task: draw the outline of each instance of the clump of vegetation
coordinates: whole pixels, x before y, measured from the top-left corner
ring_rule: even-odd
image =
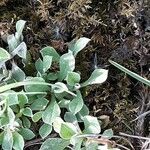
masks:
[[[82,82],[79,72],[75,72],[75,58],[80,51],[86,46],[90,39],[84,37],[70,43],[68,52],[60,56],[53,47],[45,47],[40,51],[41,57],[35,63],[35,67],[38,72],[34,75],[26,76],[25,72],[19,68],[15,62],[15,56],[18,55],[21,59],[22,65],[25,62],[27,51],[26,45],[23,41],[22,33],[25,23],[23,20],[19,20],[16,24],[16,31],[15,35],[11,35],[7,37],[8,49],[0,48],[0,67],[2,72],[0,82],[1,80],[0,93],[0,104],[1,108],[0,113],[0,126],[1,130],[0,137],[0,144],[2,145],[2,149],[6,150],[10,149],[23,150],[24,146],[28,146],[24,142],[39,136],[43,139],[47,138],[40,148],[42,150],[47,149],[63,149],[66,147],[80,149],[84,147],[93,149],[104,149],[102,148],[113,149],[113,144],[109,139],[113,137],[113,132],[111,129],[105,130],[101,135],[101,128],[100,121],[95,117],[89,115],[89,111],[87,107],[84,103],[80,89],[83,87],[90,85],[104,83],[108,75],[108,70],[102,69],[95,69],[87,81]],[[7,70],[7,63],[11,64],[11,69]],[[40,126],[36,129],[33,127],[40,122]],[[38,129],[38,134],[34,132]],[[54,130],[57,134],[53,134]],[[4,72],[6,72],[5,76]],[[8,77],[6,75],[9,74]]]

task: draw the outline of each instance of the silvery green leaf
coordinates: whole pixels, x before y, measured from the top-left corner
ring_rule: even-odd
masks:
[[[42,55],[42,57],[43,57],[47,55],[50,56],[52,56],[53,61],[59,62],[60,56],[53,47],[50,47],[48,46],[44,48],[40,51]]]
[[[29,85],[25,85],[24,87],[26,92],[44,92],[49,90],[49,87],[46,85],[41,85],[43,84],[39,85],[41,84],[34,85],[36,84],[31,85],[33,84]],[[27,81],[29,79],[31,83],[32,82],[38,82],[45,83],[45,80],[43,78],[39,77],[33,77],[35,78],[27,78]]]
[[[55,132],[58,133],[60,133],[61,128],[61,124],[64,123],[64,122],[61,117],[56,117],[53,123],[53,127]]]
[[[11,36],[10,34],[7,38],[7,40],[9,47],[9,53],[10,53],[17,48],[18,44],[18,42],[13,33]]]
[[[44,74],[48,69],[50,69],[52,62],[52,56],[45,55],[43,58],[43,70]]]
[[[48,124],[44,124],[40,127],[39,132],[39,133],[42,138],[43,139],[47,137],[51,132],[52,130],[52,126]]]
[[[60,138],[50,138],[46,140],[45,141],[42,145],[40,149],[41,150],[64,150],[70,143],[70,141],[69,140],[65,140]]]
[[[42,117],[42,113],[43,113],[41,110],[40,112],[36,112],[32,117],[32,121],[34,122],[38,122]]]
[[[43,74],[43,61],[39,58],[35,63],[36,70],[42,74]]]
[[[32,103],[30,107],[33,111],[38,110],[44,110],[46,107],[49,101],[45,98],[39,98],[37,99]]]
[[[89,85],[96,84],[100,84],[106,81],[106,80],[108,76],[108,70],[102,69],[95,69],[88,80],[81,84],[81,88],[82,87]]]
[[[78,53],[79,52],[85,47],[90,40],[90,39],[83,37],[77,40],[78,41],[73,41],[69,46],[69,50],[71,50],[72,51],[74,56],[76,56]]]
[[[111,139],[113,136],[113,130],[112,129],[108,129],[104,131],[102,135],[102,137],[109,139]]]
[[[68,72],[67,76],[65,80],[66,80],[68,85],[73,86],[77,83],[79,83],[81,78],[80,79],[80,74],[79,74],[75,72]]]
[[[17,55],[22,58],[25,59],[26,59],[27,51],[27,47],[25,43],[26,42],[21,42],[15,49],[14,48],[12,52],[11,50],[11,55],[13,56]]]
[[[9,124],[12,125],[14,123],[15,119],[15,115],[13,111],[9,106],[7,109],[7,115],[9,120]]]
[[[23,150],[24,146],[24,140],[22,136],[17,132],[13,132],[13,149],[16,150]]]
[[[52,124],[56,118],[60,116],[60,111],[61,113],[59,106],[56,101],[55,97],[53,95],[50,102],[50,103],[43,113],[42,116],[42,120],[43,118],[44,123],[51,125],[52,125]]]
[[[13,62],[12,65],[12,78],[19,82],[20,81],[24,81],[26,76],[24,72]]]
[[[83,121],[83,117],[89,115],[89,111],[88,107],[84,104],[82,108],[77,114],[78,115],[76,115],[79,122],[82,122]]]
[[[66,139],[67,140],[71,139],[71,137],[78,133],[78,131],[76,127],[71,123],[67,123],[65,122],[61,124],[60,134],[59,132],[59,134],[62,139]]]
[[[22,128],[19,130],[19,134],[21,134],[25,140],[30,140],[34,138],[35,136],[35,135],[30,129],[26,128]]]
[[[68,88],[67,87],[64,83],[60,82],[56,82],[52,87],[52,88],[55,94],[56,93],[63,93],[64,91],[68,91]]]
[[[83,132],[86,134],[99,134],[101,132],[101,128],[99,123],[96,117],[90,116],[87,116],[83,117],[84,126],[85,128]]]
[[[80,92],[81,91],[77,91],[77,95],[76,93],[77,96],[69,103],[69,107],[70,113],[71,111],[74,115],[82,109],[84,103],[83,102],[82,96]]]
[[[22,111],[23,115],[24,115],[28,117],[32,117],[33,115],[32,111],[29,107],[25,107],[27,108],[24,108],[23,113]]]
[[[20,20],[16,22],[16,30],[18,34],[19,38],[22,34],[22,32],[24,28],[26,21],[22,20]]]
[[[46,77],[47,79],[48,80],[53,81],[57,79],[58,77],[58,73],[49,73],[49,75],[48,73]]]
[[[64,119],[66,122],[75,123],[77,122],[77,118],[76,117],[73,113],[69,112],[66,112],[64,116]]]
[[[23,116],[22,117],[21,116],[22,120],[23,127],[28,128],[32,127],[31,126],[31,123],[29,119],[27,117]]]
[[[86,150],[98,150],[98,144],[95,142],[90,142],[92,143],[88,143],[86,146]]]
[[[25,104],[29,103],[28,102],[28,97],[24,94],[26,93],[21,93],[23,94],[19,94],[18,97],[19,104],[20,108],[24,108]]]
[[[3,141],[2,144],[2,148],[5,150],[12,150],[13,144],[13,136],[11,131],[9,130],[11,129],[7,129],[4,133]]]
[[[11,58],[10,54],[5,50],[6,49],[0,48],[0,62],[4,63],[6,61],[10,59],[11,59]]]
[[[60,58],[59,64],[60,68],[59,77],[59,81],[61,81],[66,78],[66,77],[68,73],[69,72],[74,70],[75,68],[75,59],[71,51],[67,53],[62,55]]]
[[[74,149],[77,150],[81,150],[82,145],[84,138],[79,137],[75,135],[71,137],[70,142],[72,144]],[[81,132],[80,135],[82,135]]]
[[[10,106],[14,105],[19,104],[18,97],[15,91],[10,90],[5,92],[6,94],[9,93],[7,97],[7,105]]]
[[[60,104],[58,105],[62,108],[70,109],[68,108],[69,106],[70,100],[62,98],[61,99],[58,104]]]

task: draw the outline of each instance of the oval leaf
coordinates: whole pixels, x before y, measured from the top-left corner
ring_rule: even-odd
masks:
[[[12,63],[12,77],[17,81],[23,81],[25,78],[26,77],[24,72],[14,63]]]
[[[73,52],[69,52],[65,54],[60,57],[59,66],[60,66],[59,79],[61,81],[66,78],[67,74],[69,71],[73,71],[75,68],[75,59],[72,53]]]
[[[43,113],[42,116],[43,121],[47,124],[52,125],[52,124],[56,118],[57,117],[61,116],[60,115],[60,110],[59,106],[56,101],[54,96],[53,95],[50,103],[50,104]]]
[[[24,140],[22,136],[17,132],[14,132],[13,135],[13,148],[16,150],[23,150],[24,146]]]
[[[71,123],[65,123],[65,122],[61,124],[61,126],[60,133],[59,133],[61,138],[64,139],[68,140],[71,139],[72,136],[78,133],[77,128]]]
[[[48,47],[43,48],[40,52],[41,52],[42,56],[43,57],[47,55],[50,56],[52,56],[53,61],[57,61],[58,62],[60,58],[59,54],[58,54],[54,48],[52,47],[46,46]]]
[[[60,138],[50,138],[46,140],[42,145],[40,149],[41,150],[64,150],[70,143],[70,141],[69,140],[65,140]]]
[[[40,136],[44,139],[45,138],[50,134],[52,130],[52,126],[47,124],[44,124],[40,127],[39,132]]]
[[[99,134],[101,131],[100,125],[96,117],[88,116],[87,116],[83,117],[83,119],[85,128],[83,132],[87,134]]]
[[[80,79],[80,74],[79,74],[75,72],[68,72],[66,79],[68,85],[73,86],[77,83],[79,83],[81,78]]]
[[[88,80],[81,84],[82,87],[89,85],[96,84],[100,84],[106,81],[106,80],[108,76],[108,70],[102,69],[95,69]]]
[[[26,21],[22,20],[20,20],[16,22],[16,30],[19,35],[21,35],[25,25]]]
[[[82,109],[84,103],[83,102],[82,96],[80,92],[81,91],[77,91],[77,92],[76,96],[77,95],[69,104],[69,109],[74,115]]]
[[[75,42],[74,41],[70,43],[72,44],[69,45],[69,51],[70,49],[73,53],[75,57],[78,53],[79,52],[85,47],[90,40],[91,39],[85,38],[87,37],[83,37],[79,39]]]
[[[12,150],[13,144],[13,137],[12,133],[8,128],[4,133],[3,137],[2,148],[5,150]]]
[[[1,48],[0,49],[0,62],[9,60],[11,57],[10,55],[5,49]]]
[[[25,140],[30,140],[34,138],[35,136],[35,135],[30,129],[26,128],[21,128],[19,131],[19,132],[23,137]]]

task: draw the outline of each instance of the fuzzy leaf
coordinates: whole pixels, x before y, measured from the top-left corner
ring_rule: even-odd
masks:
[[[53,86],[52,88],[55,94],[56,93],[62,93],[66,91],[68,91],[68,89],[67,87],[64,83],[60,82],[56,82]]]
[[[25,76],[26,77],[24,72],[14,63],[12,63],[12,76],[15,80],[19,82],[20,81],[21,81],[25,80]]]
[[[52,124],[56,118],[57,117],[61,116],[60,115],[60,110],[59,106],[56,101],[54,96],[52,96],[51,101],[49,105],[43,113],[42,116],[42,120],[43,118],[44,123],[51,125],[52,125]]]
[[[60,138],[50,138],[46,140],[42,145],[40,149],[41,150],[64,150],[70,143],[70,141],[69,140],[65,140]]]
[[[89,85],[96,84],[100,84],[106,81],[106,80],[108,76],[108,70],[102,69],[95,69],[88,80],[81,84],[82,87]]]
[[[33,116],[32,111],[29,107],[26,107],[23,111],[23,115],[30,117],[32,117]]]
[[[69,112],[66,112],[64,116],[64,120],[67,122],[73,123],[77,122],[77,118],[76,117],[73,113]]]
[[[22,117],[22,122],[24,127],[26,128],[30,128],[31,127],[31,123],[29,119],[27,117],[23,116]]]
[[[26,103],[28,103],[28,97],[23,93],[21,94],[19,94],[18,97],[19,104],[20,108],[23,108]]]
[[[43,63],[41,59],[39,58],[35,63],[36,70],[42,74],[43,72]]]
[[[43,58],[43,70],[44,74],[48,69],[50,69],[52,62],[52,56],[45,55]]]
[[[16,150],[23,150],[24,146],[24,140],[22,136],[17,132],[13,132],[13,148]]]
[[[9,60],[11,57],[10,55],[5,49],[1,48],[0,49],[0,62]]]
[[[70,48],[68,49],[72,51],[74,56],[76,56],[78,53],[79,52],[85,47],[90,40],[90,39],[83,37],[79,39],[74,43],[72,42],[69,47]]]
[[[77,117],[78,121],[82,121],[83,117],[89,115],[89,111],[88,107],[84,104],[81,110],[77,113]]]
[[[68,72],[66,79],[68,85],[73,86],[77,83],[79,83],[81,78],[80,79],[80,74],[79,74],[75,72]]]
[[[53,81],[57,79],[58,77],[58,73],[49,73],[46,78],[47,78],[47,80]]]
[[[74,70],[75,68],[75,59],[72,53],[73,52],[69,52],[65,54],[64,54],[60,57],[59,66],[60,66],[59,79],[61,81],[66,78],[66,77],[68,73],[69,72]]]
[[[15,119],[15,115],[13,111],[9,106],[7,109],[7,115],[9,119],[9,124],[13,125],[12,124],[14,123]]]
[[[104,138],[111,139],[113,136],[113,130],[112,129],[108,129],[104,131],[102,135]]]
[[[26,42],[22,42],[14,49],[13,50],[11,53],[12,56],[18,55],[20,57],[24,59],[26,59],[27,51],[27,47],[25,43]]]
[[[35,136],[35,135],[30,129],[26,128],[21,128],[19,131],[19,132],[23,137],[25,140],[30,140],[34,138]]]
[[[44,124],[40,127],[39,132],[39,133],[42,138],[43,139],[47,137],[51,132],[52,130],[52,126],[48,124]]]
[[[87,134],[99,134],[101,131],[100,125],[96,117],[89,116],[85,116],[83,119],[85,128],[83,132]]]
[[[17,95],[15,91],[10,90],[5,92],[6,94],[7,92],[11,94],[8,94],[7,98],[7,102],[8,106],[10,106],[14,105],[19,104]]]
[[[33,122],[38,122],[42,117],[42,112],[36,112],[32,117]]]
[[[41,52],[42,56],[43,57],[47,55],[50,56],[52,56],[53,61],[57,61],[58,62],[60,58],[59,54],[58,54],[54,48],[52,47],[46,46],[48,47],[43,48],[40,52]]]
[[[11,36],[10,34],[7,38],[7,40],[9,47],[9,53],[10,53],[17,48],[18,44],[18,42],[15,36],[14,35],[13,33]]]
[[[40,99],[37,99],[32,103],[30,107],[33,111],[38,110],[44,110],[46,107],[49,101],[47,99],[43,98],[38,98]]]
[[[11,129],[7,129],[4,133],[2,145],[2,148],[5,150],[12,150],[13,144],[13,136],[11,131],[9,130]]]
[[[77,95],[69,104],[69,109],[74,115],[82,109],[84,103],[83,102],[82,96],[80,92],[81,91],[77,91],[77,92],[76,96]]]
[[[21,35],[25,25],[26,21],[22,20],[20,20],[16,22],[16,30],[19,35]]]
[[[71,139],[72,136],[78,133],[78,132],[75,126],[71,123],[65,123],[65,122],[61,124],[61,126],[60,133],[59,133],[61,138],[64,139],[68,140]]]
[[[28,92],[44,92],[48,90],[50,88],[46,85],[41,85],[43,84],[39,85],[41,84],[34,85],[36,84],[31,85],[33,84],[29,85],[25,85],[24,88],[25,86],[25,91]],[[30,81],[33,82],[39,82],[43,83],[44,82],[45,83],[44,79],[39,77],[33,77],[35,78],[30,78]]]

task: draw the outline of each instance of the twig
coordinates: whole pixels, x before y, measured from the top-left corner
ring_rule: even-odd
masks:
[[[139,136],[131,135],[124,133],[120,132],[119,134],[122,136],[126,136],[127,137],[139,139],[144,140],[149,140],[150,142],[150,138],[144,137]]]
[[[150,113],[150,110],[140,115],[135,119],[130,122],[133,122],[137,120],[142,118],[143,117],[144,117]]]

